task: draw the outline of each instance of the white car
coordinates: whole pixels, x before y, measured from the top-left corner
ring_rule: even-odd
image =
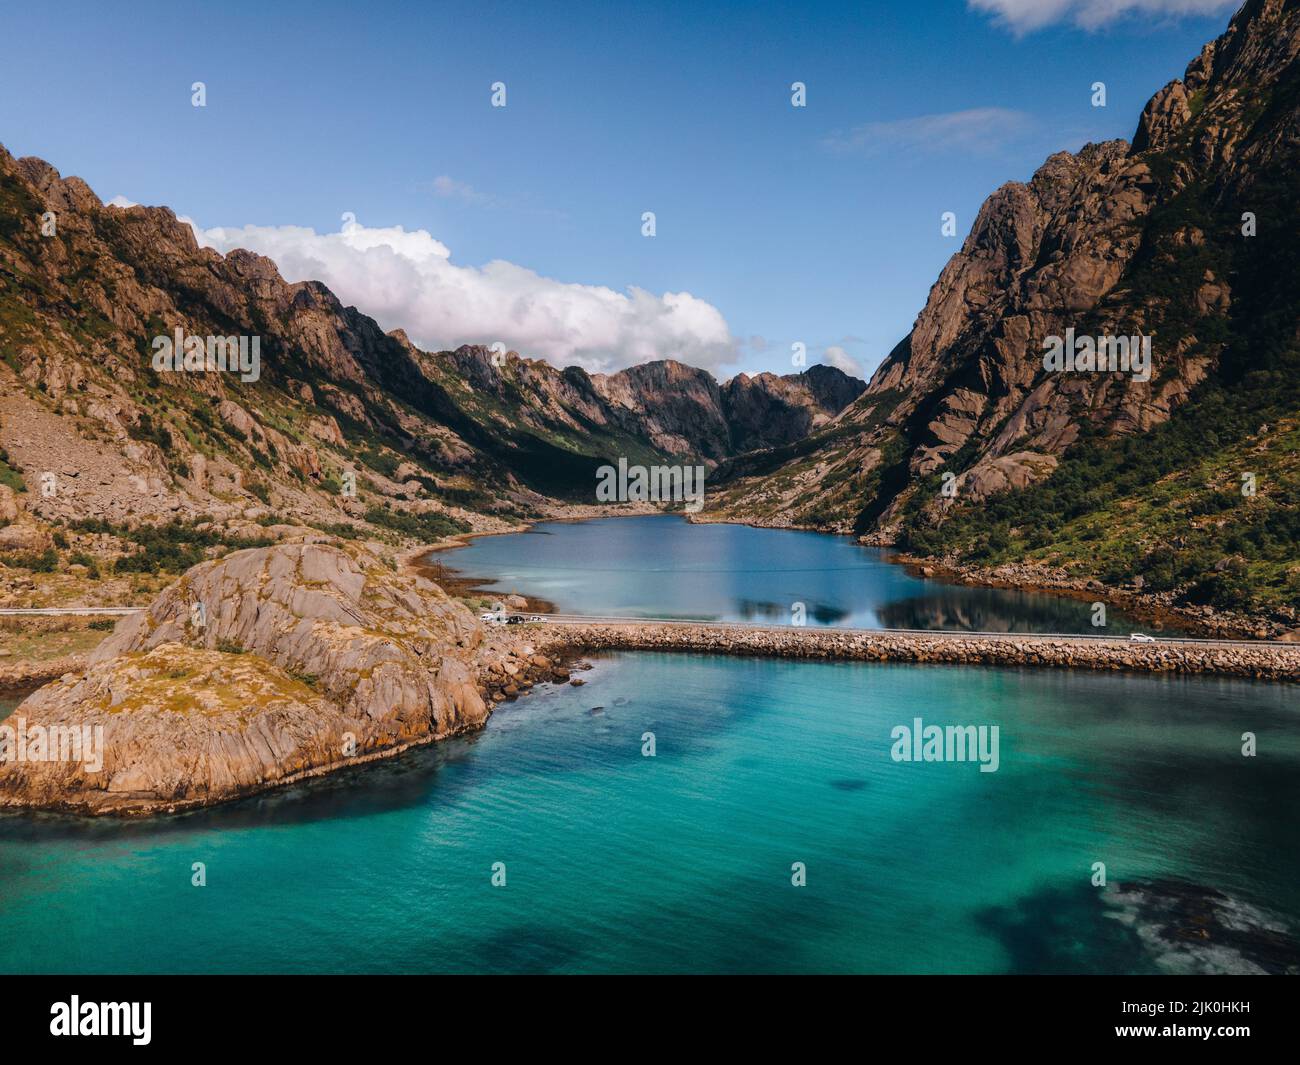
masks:
[[[480,621],[487,623],[498,623],[504,620],[502,616],[495,613],[488,612],[480,615]]]
[[[1135,632],[1130,634],[1129,638],[1130,642],[1141,643],[1152,643],[1156,642],[1155,638],[1146,634],[1138,632]]]

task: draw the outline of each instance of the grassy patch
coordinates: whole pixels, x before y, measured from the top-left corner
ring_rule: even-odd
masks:
[[[396,511],[381,506],[370,506],[365,513],[365,521],[417,540],[430,541],[468,531],[469,526],[463,522],[445,515],[433,513],[418,514]]]

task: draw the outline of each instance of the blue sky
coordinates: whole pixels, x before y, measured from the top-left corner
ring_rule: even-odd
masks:
[[[0,84],[0,143],[85,178],[101,196],[173,207],[224,249],[242,242],[274,255],[288,276],[320,271],[344,298],[430,347],[500,339],[526,354],[611,369],[652,353],[706,365],[722,378],[740,369],[790,371],[790,344],[803,341],[813,363],[833,346],[869,372],[910,327],[942,265],[958,247],[985,196],[1006,180],[1025,180],[1051,151],[1132,133],[1143,103],[1228,24],[1222,0],[988,0],[893,4],[386,3],[133,3],[127,16],[101,3],[6,6]],[[959,238],[940,236],[941,212],[957,213]],[[791,82],[807,83],[807,107],[790,106]],[[506,83],[507,107],[490,107],[490,85]],[[191,106],[192,82],[206,82],[207,107]],[[1091,106],[1092,82],[1106,82],[1107,107]],[[656,213],[656,237],[641,236],[642,212]],[[351,239],[338,237],[345,211],[358,218]],[[1164,7],[1212,10],[1175,18]]]

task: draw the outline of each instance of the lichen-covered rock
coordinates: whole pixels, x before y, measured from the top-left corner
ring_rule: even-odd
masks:
[[[128,619],[94,652],[84,672],[66,676],[31,695],[11,716],[28,727],[70,726],[103,729],[103,765],[69,761],[0,762],[0,804],[65,809],[93,813],[145,813],[221,801],[481,726],[489,713],[470,666],[483,633],[470,613],[426,579],[393,571],[363,547],[297,543],[238,552],[191,569],[143,612]]]

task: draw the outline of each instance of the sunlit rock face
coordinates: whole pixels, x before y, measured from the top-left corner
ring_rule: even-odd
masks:
[[[66,676],[31,695],[11,716],[31,735],[33,729],[80,729],[88,748],[80,758],[10,759],[0,765],[0,804],[68,809],[94,813],[144,813],[220,801],[479,726],[489,714],[472,672],[483,631],[469,612],[426,579],[394,571],[363,547],[294,543],[237,552],[189,571],[142,612],[127,619],[94,653],[86,671]]]

